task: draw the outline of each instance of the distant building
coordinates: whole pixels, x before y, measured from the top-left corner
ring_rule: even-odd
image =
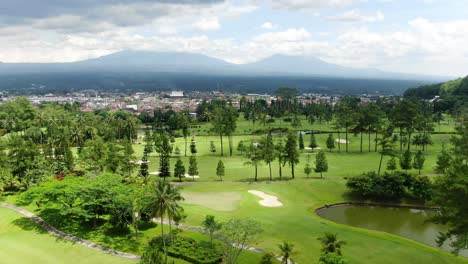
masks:
[[[169,96],[173,98],[176,97],[184,97],[184,92],[182,91],[172,91]]]

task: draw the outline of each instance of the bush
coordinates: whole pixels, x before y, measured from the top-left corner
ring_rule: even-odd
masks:
[[[221,249],[218,244],[212,247],[210,243],[203,244],[197,243],[194,239],[190,238],[182,237],[173,237],[172,243],[169,236],[165,236],[166,247],[167,249],[167,254],[172,257],[182,259],[191,263],[200,264],[214,264],[221,263],[223,254]],[[153,239],[149,244],[153,247],[157,247],[162,249],[162,237],[158,237]]]
[[[362,197],[380,200],[398,200],[402,198],[414,198],[422,200],[430,200],[432,184],[429,178],[424,176],[415,176],[405,172],[395,171],[397,172],[388,173],[388,172],[381,176],[377,176],[376,172],[368,172],[359,177],[352,177],[347,180],[346,186],[354,193]]]
[[[320,264],[347,264],[348,262],[344,257],[339,255],[335,253],[324,253],[320,256],[319,263]]]

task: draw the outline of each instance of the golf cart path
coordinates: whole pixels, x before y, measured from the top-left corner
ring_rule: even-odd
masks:
[[[69,240],[69,241],[80,244],[89,248],[109,254],[124,258],[135,260],[139,260],[140,258],[139,256],[123,252],[118,251],[105,247],[84,239],[68,234],[58,230],[46,222],[40,217],[31,212],[17,206],[2,202],[0,202],[0,206],[13,210],[20,214],[24,215],[45,229],[48,233],[63,239]]]

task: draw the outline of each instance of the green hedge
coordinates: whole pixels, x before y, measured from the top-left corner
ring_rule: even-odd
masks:
[[[182,259],[195,264],[216,264],[222,262],[222,251],[219,245],[215,244],[212,248],[207,241],[206,245],[202,245],[198,243],[192,238],[180,237],[174,236],[172,243],[169,236],[165,236],[165,240],[167,249],[167,254],[172,257]],[[162,237],[157,237],[150,242],[152,246],[156,246],[162,248]]]

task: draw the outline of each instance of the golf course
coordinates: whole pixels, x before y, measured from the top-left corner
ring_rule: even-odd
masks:
[[[312,122],[306,115],[287,115],[268,122],[254,122],[238,114],[236,109],[224,106],[207,110],[212,120],[191,120],[184,113],[166,112],[168,116],[143,123],[130,114],[122,112],[83,113],[53,105],[31,110],[45,119],[59,117],[68,122],[62,125],[52,121],[34,127],[35,121],[24,124],[25,130],[8,132],[1,138],[6,146],[0,159],[6,169],[2,169],[0,219],[0,263],[226,263],[328,263],[375,264],[424,263],[459,264],[468,263],[464,249],[460,248],[459,255],[451,253],[449,247],[439,248],[433,243],[425,244],[392,232],[402,226],[393,225],[387,233],[374,228],[353,227],[352,216],[340,213],[350,221],[348,225],[321,218],[315,210],[341,203],[367,203],[425,209],[443,206],[434,186],[449,173],[457,173],[454,159],[443,158],[463,150],[464,136],[462,129],[455,129],[455,121],[449,116],[445,116],[446,121],[420,125],[417,131],[398,123],[394,126],[386,119],[373,128],[360,126],[350,131],[346,112],[341,117],[338,105],[335,121]],[[63,233],[48,233],[42,226],[49,226]],[[21,215],[12,205],[28,211]],[[368,214],[370,223],[374,215]]]

